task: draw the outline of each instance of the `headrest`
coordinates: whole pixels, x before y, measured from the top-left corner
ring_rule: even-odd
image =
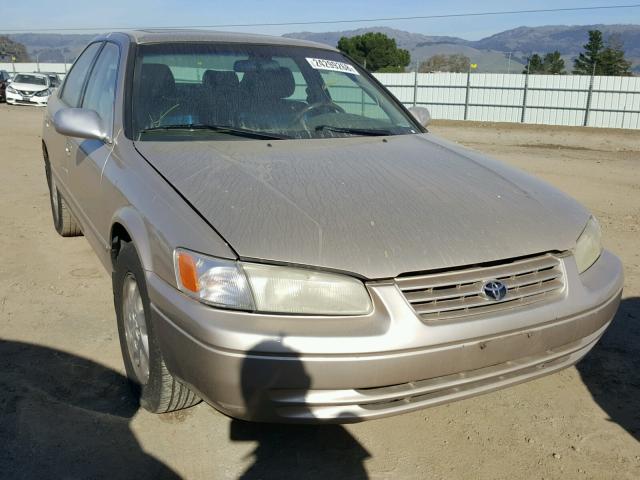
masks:
[[[218,89],[222,88],[227,89],[232,89],[239,86],[239,81],[236,73],[232,71],[227,71],[205,70],[203,77],[203,84],[211,89]]]
[[[171,71],[167,65],[163,64],[143,64],[141,72],[141,86],[142,94],[146,96],[156,97],[171,96],[175,94],[175,80]]]
[[[262,96],[273,99],[281,99],[290,97],[295,91],[295,81],[292,73],[290,69],[283,67],[273,70],[263,70],[246,72],[243,77],[241,84],[241,88],[249,95],[254,96]]]

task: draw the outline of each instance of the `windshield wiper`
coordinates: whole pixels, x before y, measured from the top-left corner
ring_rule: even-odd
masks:
[[[168,125],[152,127],[141,130],[140,134],[159,131],[180,130],[205,130],[223,133],[248,138],[271,140],[275,140],[291,138],[283,135],[267,133],[230,126],[199,124],[174,124],[172,125]]]
[[[385,136],[394,134],[390,130],[384,129],[370,129],[362,128],[340,127],[328,125],[319,125],[315,127],[315,131],[327,130],[333,132],[350,134],[368,136]]]

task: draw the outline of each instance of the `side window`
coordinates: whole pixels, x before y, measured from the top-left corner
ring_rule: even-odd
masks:
[[[102,44],[100,43],[94,43],[88,47],[76,61],[73,66],[66,79],[61,97],[66,104],[71,107],[78,107],[79,105],[83,85],[95,56]]]
[[[119,60],[119,50],[117,46],[111,43],[106,43],[91,72],[84,97],[82,107],[96,111],[102,120],[104,125],[110,129],[113,122],[113,117],[117,76]]]

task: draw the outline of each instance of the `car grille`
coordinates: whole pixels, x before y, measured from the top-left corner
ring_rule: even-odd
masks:
[[[551,253],[536,257],[516,260],[502,263],[431,274],[406,276],[400,276],[394,280],[417,314],[425,321],[445,320],[498,312],[538,302],[549,301],[562,292],[564,288],[564,275],[560,260]],[[490,280],[499,280],[507,286],[507,295],[500,300],[489,299],[483,292],[483,286]]]

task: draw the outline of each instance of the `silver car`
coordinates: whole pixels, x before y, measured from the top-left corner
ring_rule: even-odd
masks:
[[[615,315],[623,286],[620,260],[602,248],[599,223],[584,207],[560,192],[525,173],[433,136],[424,129],[430,117],[425,109],[407,110],[361,66],[331,47],[283,38],[193,31],[165,32],[112,33],[95,39],[78,58],[60,89],[51,97],[44,122],[42,146],[55,228],[63,236],[84,235],[113,279],[114,300],[124,364],[143,406],[153,412],[166,412],[194,405],[202,399],[230,416],[249,420],[292,422],[353,422],[406,412],[483,393],[552,373],[576,363],[595,345]]]

